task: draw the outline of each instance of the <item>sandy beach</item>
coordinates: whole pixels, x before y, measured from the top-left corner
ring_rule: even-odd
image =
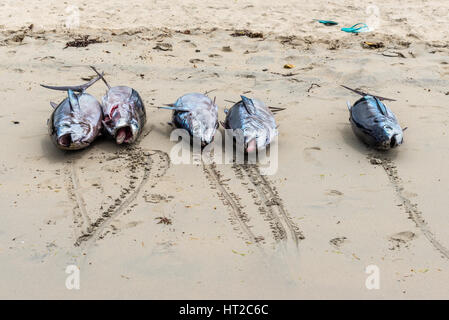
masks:
[[[444,26],[449,17],[449,2],[405,0],[353,1],[223,1],[117,1],[72,1],[68,3],[45,0],[14,1],[5,0],[0,3],[0,115],[2,150],[0,161],[0,299],[260,299],[449,299],[449,219],[448,215],[449,157],[449,30]],[[275,115],[280,130],[276,144],[278,167],[273,175],[262,175],[259,165],[207,164],[175,164],[169,156],[175,142],[170,141],[170,112],[154,108],[172,102],[187,92],[206,92],[217,101],[220,121],[242,93],[284,110]],[[50,140],[46,123],[52,111],[50,101],[60,103],[67,94],[42,88],[38,84],[63,85],[81,84],[94,75],[90,64],[105,72],[108,83],[133,87],[140,93],[146,106],[147,122],[139,141],[129,147],[119,146],[103,135],[86,150],[71,152],[59,151]],[[403,146],[386,152],[374,152],[358,140],[351,130],[346,102],[354,103],[359,97],[340,84],[397,100],[388,104],[406,129]],[[80,290],[66,288],[67,266],[74,265],[80,270]],[[371,31],[352,35],[339,30],[362,21],[374,27]],[[369,289],[366,284],[373,266],[378,271],[380,288]],[[107,89],[100,81],[88,89],[99,100]],[[96,40],[84,47],[66,45],[75,39]],[[325,26],[312,19],[337,20],[338,26]],[[372,48],[364,42],[379,44]]]

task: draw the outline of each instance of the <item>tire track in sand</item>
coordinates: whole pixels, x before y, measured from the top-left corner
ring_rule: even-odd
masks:
[[[253,164],[239,164],[234,166],[235,169],[237,166],[243,170],[256,189],[263,203],[266,208],[270,218],[274,221],[275,228],[272,227],[275,238],[285,241],[289,241],[292,240],[297,247],[300,240],[306,239],[303,234],[296,225],[292,222],[285,209],[282,203],[282,200],[266,178],[261,174],[257,165]]]
[[[73,193],[76,199],[77,204],[79,209],[80,210],[83,217],[86,225],[89,225],[91,222],[91,220],[87,213],[86,204],[84,199],[80,190],[80,185],[78,173],[73,161],[71,161],[71,180],[73,187]]]
[[[409,215],[409,217],[421,231],[436,250],[440,252],[444,258],[449,259],[449,250],[437,240],[435,236],[431,231],[427,223],[422,216],[422,212],[418,210],[418,206],[405,196],[402,181],[398,174],[397,168],[394,162],[390,159],[385,157],[381,157],[378,155],[371,154],[367,156],[372,165],[381,165],[388,177],[393,187],[405,210]]]
[[[68,192],[70,198],[74,204],[73,215],[73,220],[75,227],[75,237],[79,237],[83,232],[83,228],[91,223],[90,217],[88,216],[85,202],[80,189],[79,179],[75,165],[74,160],[69,160],[66,168],[65,169],[65,173],[67,177],[66,188]]]
[[[253,233],[247,223],[249,219],[247,215],[243,210],[243,208],[240,204],[235,194],[230,191],[227,191],[227,185],[223,182],[221,173],[218,171],[215,161],[210,164],[203,163],[203,169],[207,177],[213,188],[215,187],[225,206],[227,206],[230,210],[232,219],[237,222],[240,228],[245,235],[251,242],[255,244],[259,247],[258,239]]]
[[[123,158],[131,173],[128,187],[121,190],[120,197],[116,199],[114,204],[110,205],[108,208],[101,212],[101,216],[94,222],[90,224],[86,231],[76,240],[75,245],[80,246],[84,241],[87,245],[92,242],[104,237],[100,234],[105,228],[109,226],[109,222],[124,212],[136,198],[146,183],[153,177],[153,188],[157,183],[159,178],[165,174],[170,165],[170,161],[169,156],[164,152],[159,150],[143,151],[139,146],[130,146],[125,149],[116,152],[116,157]],[[144,173],[139,183],[137,183],[138,177],[134,175],[139,167],[143,167]]]
[[[248,193],[254,201],[253,204],[257,206],[258,211],[263,218],[263,220],[268,222],[269,229],[272,236],[275,242],[285,240],[287,232],[276,214],[274,213],[272,208],[266,204],[266,199],[261,198],[260,194],[257,188],[253,183],[248,175],[244,173],[243,165],[239,165],[234,162],[232,168],[237,179],[241,180],[241,185]],[[249,185],[254,185],[256,189],[251,188]]]

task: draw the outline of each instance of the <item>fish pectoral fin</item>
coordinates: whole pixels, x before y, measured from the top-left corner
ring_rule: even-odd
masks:
[[[50,106],[51,105],[53,109],[56,109],[58,105],[59,104],[53,103],[55,102],[50,102]]]
[[[241,98],[246,110],[248,113],[249,114],[255,114],[256,112],[255,107],[251,99],[248,98],[242,95],[241,94]]]
[[[159,109],[163,109],[176,111],[183,112],[189,112],[190,110],[186,108],[181,107],[177,107],[172,104],[167,104],[167,105],[160,107],[156,107]]]

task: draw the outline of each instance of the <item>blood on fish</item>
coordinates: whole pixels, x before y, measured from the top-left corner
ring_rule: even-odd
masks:
[[[247,148],[247,152],[250,153],[255,151],[257,147],[256,140],[255,139],[251,140],[248,144]]]

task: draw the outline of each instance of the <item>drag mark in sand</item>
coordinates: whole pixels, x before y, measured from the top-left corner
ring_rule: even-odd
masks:
[[[416,225],[421,231],[432,245],[447,259],[449,259],[449,250],[445,247],[436,239],[434,234],[430,230],[428,225],[422,216],[422,212],[418,210],[418,205],[414,203],[404,195],[404,188],[402,184],[402,180],[399,176],[396,166],[392,160],[384,157],[381,158],[377,155],[372,154],[367,157],[373,165],[380,165],[382,166],[395,190],[396,194],[401,201],[404,208],[409,217]]]
[[[258,240],[250,229],[247,223],[249,219],[245,212],[242,211],[242,207],[239,203],[237,198],[235,194],[226,190],[226,186],[222,180],[220,172],[218,171],[215,163],[207,164],[203,163],[203,168],[205,173],[213,188],[215,187],[217,190],[219,195],[222,199],[224,204],[230,209],[233,220],[237,222],[240,228],[251,242],[258,245]]]
[[[170,163],[168,155],[162,151],[156,150],[149,152],[144,151],[139,147],[135,146],[131,146],[115,153],[115,157],[122,159],[124,163],[130,171],[128,186],[121,189],[120,195],[113,204],[106,209],[102,211],[100,216],[83,231],[82,235],[77,238],[74,246],[79,246],[84,242],[89,242],[105,237],[100,234],[109,224],[110,221],[118,216],[125,211],[136,198],[146,183],[153,177],[153,187],[157,184],[159,178],[163,176],[169,167]],[[135,175],[138,168],[143,168],[143,175],[139,183],[137,183],[138,177]]]
[[[88,215],[84,199],[80,190],[80,186],[78,174],[73,160],[68,162],[69,166],[66,170],[66,174],[68,178],[67,189],[69,194],[69,198],[74,202],[75,207],[73,211],[73,217],[75,226],[81,231],[86,225],[90,225],[91,221]],[[78,237],[77,233],[75,236]],[[83,231],[80,232],[83,233]]]
[[[299,240],[303,240],[305,238],[303,234],[296,225],[292,222],[285,209],[280,198],[269,182],[261,173],[257,165],[251,164],[242,164],[236,165],[245,172],[249,179],[256,189],[266,209],[264,212],[268,213],[269,219],[273,221],[273,224],[269,224],[276,240],[281,240],[286,241],[293,240],[294,244],[298,247]],[[235,170],[237,170],[236,166]]]

